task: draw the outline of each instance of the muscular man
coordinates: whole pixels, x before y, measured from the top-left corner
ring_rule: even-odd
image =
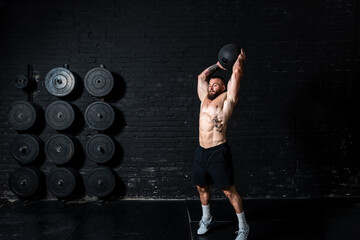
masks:
[[[245,59],[245,54],[241,48],[241,52],[233,66],[231,78],[228,82],[226,91],[225,81],[219,77],[210,77],[214,72],[220,69],[226,70],[218,62],[204,70],[198,77],[198,96],[201,102],[199,122],[199,145],[195,152],[192,176],[193,184],[197,186],[202,206],[203,214],[199,224],[199,228],[197,232],[200,235],[205,234],[215,222],[210,213],[210,207],[209,203],[210,199],[210,185],[221,189],[227,197],[234,208],[238,218],[238,222],[239,230],[237,234],[236,240],[246,240],[249,232],[249,227],[246,221],[242,205],[242,201],[234,186],[234,179],[232,162],[230,146],[228,145],[226,137],[227,124],[238,101],[238,94],[240,86],[240,80],[243,74],[243,62]]]

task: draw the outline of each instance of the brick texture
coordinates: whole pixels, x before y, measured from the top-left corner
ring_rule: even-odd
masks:
[[[232,148],[235,167],[236,186],[243,198],[360,197],[359,124],[358,110],[360,65],[359,60],[359,0],[301,1],[236,1],[232,0],[212,1],[129,1],[65,1],[57,2],[41,0],[34,1],[2,0],[0,4],[0,178],[0,191],[2,198],[17,198],[8,187],[8,176],[20,166],[10,155],[10,146],[13,138],[18,134],[8,123],[7,116],[11,103],[18,100],[28,100],[28,94],[14,87],[13,79],[16,74],[26,73],[27,64],[32,64],[37,81],[37,88],[30,98],[45,110],[50,103],[60,99],[47,92],[44,83],[45,75],[53,68],[68,64],[70,70],[77,74],[82,82],[87,71],[102,64],[116,75],[122,89],[104,100],[116,108],[123,117],[125,124],[120,131],[107,133],[117,141],[122,150],[111,165],[125,186],[125,197],[165,199],[196,198],[197,193],[190,179],[193,153],[198,142],[198,129],[199,101],[196,94],[197,74],[217,61],[217,52],[224,44],[235,42],[245,49],[247,56],[240,92],[240,99],[228,126],[228,139]],[[77,97],[66,99],[79,109],[83,116],[87,105],[99,99],[92,96],[82,86]],[[69,133],[85,148],[87,140],[97,132],[82,123],[78,131]],[[84,156],[77,168],[84,180],[97,165]],[[37,134],[44,142],[57,131],[45,125]],[[46,159],[39,167],[46,174],[56,166]],[[213,197],[224,197],[220,191],[213,189]],[[229,78],[231,72],[220,72],[225,78]]]

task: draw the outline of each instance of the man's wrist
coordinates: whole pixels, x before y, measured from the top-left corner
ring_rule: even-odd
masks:
[[[215,72],[221,68],[216,64],[213,65],[208,68],[208,71],[205,72],[205,76],[208,77]]]

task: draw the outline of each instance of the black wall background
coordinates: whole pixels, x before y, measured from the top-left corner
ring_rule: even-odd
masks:
[[[198,141],[198,127],[199,101],[196,94],[197,76],[202,70],[216,62],[218,50],[226,43],[236,43],[245,50],[247,57],[244,76],[241,83],[239,103],[229,123],[228,138],[233,152],[237,187],[243,198],[360,197],[359,126],[359,45],[359,0],[297,1],[274,0],[238,1],[231,0],[201,1],[118,1],[114,0],[94,1],[11,1],[1,0],[0,5],[0,76],[1,80],[0,113],[0,190],[2,197],[15,198],[8,185],[9,175],[20,166],[12,157],[9,150],[12,140],[18,133],[8,124],[7,113],[12,102],[29,99],[27,94],[13,86],[13,76],[26,72],[27,64],[33,64],[38,83],[32,100],[45,110],[50,103],[59,99],[48,93],[44,85],[44,79],[48,71],[65,63],[83,80],[87,71],[102,64],[122,80],[124,92],[104,99],[121,112],[126,123],[122,131],[110,133],[123,149],[112,166],[126,187],[126,198],[196,198],[197,193],[190,180],[193,153]],[[87,105],[97,100],[82,88],[79,96],[68,100],[84,114]],[[83,149],[90,137],[97,133],[83,124],[78,132],[70,133],[81,142]],[[87,174],[98,165],[84,158],[78,168],[85,182]],[[46,125],[37,135],[44,141],[57,132]],[[39,166],[45,174],[57,166],[46,160]],[[214,197],[221,197],[223,193],[214,189]],[[231,72],[221,72],[227,79]]]

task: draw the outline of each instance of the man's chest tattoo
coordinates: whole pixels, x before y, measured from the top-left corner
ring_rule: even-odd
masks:
[[[221,124],[221,120],[218,120],[216,116],[212,121],[214,122],[214,126],[215,126],[217,132],[222,132],[222,130],[223,124]]]

